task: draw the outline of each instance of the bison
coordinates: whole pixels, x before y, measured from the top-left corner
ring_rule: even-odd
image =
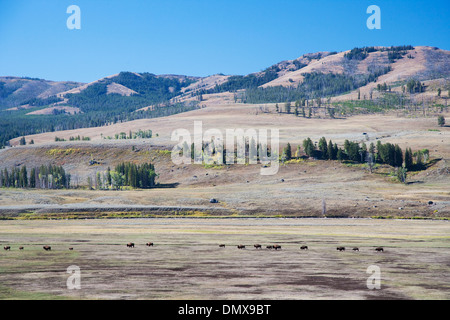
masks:
[[[301,246],[300,249],[303,250],[308,250],[308,246]]]
[[[220,244],[219,247],[221,248],[225,248],[225,244]]]
[[[376,249],[375,247],[375,251],[380,252],[384,252],[384,249],[381,247],[377,247]]]
[[[149,242],[145,244],[147,245],[145,246],[152,247],[154,246],[153,242]]]
[[[22,245],[20,248],[19,246],[19,250],[23,250],[24,248]]]
[[[255,249],[262,249],[262,246],[260,244],[256,244],[254,245]]]
[[[267,246],[266,248],[271,250],[272,248],[273,250],[273,246],[271,245]]]
[[[279,245],[273,245],[273,249],[277,250],[281,250],[281,246]]]
[[[345,251],[345,247],[337,247],[337,250],[343,252],[341,251]]]
[[[42,247],[44,248],[43,249],[46,251],[51,251],[51,247],[47,245]]]
[[[10,251],[11,247],[9,246],[4,246],[4,250],[6,251]]]
[[[359,248],[357,247],[355,247],[351,250],[356,251],[360,252],[359,251]]]
[[[73,249],[73,247],[70,247],[69,250],[72,251]]]
[[[133,243],[128,243],[127,246],[129,248],[134,248],[135,244]]]
[[[245,249],[245,245],[238,245],[237,248],[240,249]]]

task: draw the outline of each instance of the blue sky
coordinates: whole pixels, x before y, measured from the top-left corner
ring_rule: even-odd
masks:
[[[122,71],[149,72],[157,74],[183,74],[197,76],[205,76],[217,73],[232,74],[246,74],[262,70],[280,61],[297,58],[305,53],[321,51],[341,51],[363,46],[381,45],[385,46],[406,44],[435,46],[450,51],[450,0],[427,1],[369,0],[173,0],[0,0],[0,75],[37,77],[52,80],[68,80],[88,82]],[[367,7],[373,4],[381,8],[381,30],[369,30],[366,26],[366,21],[370,15],[366,13]],[[65,11],[73,3],[81,8],[81,30],[69,30],[65,24],[70,15]]]

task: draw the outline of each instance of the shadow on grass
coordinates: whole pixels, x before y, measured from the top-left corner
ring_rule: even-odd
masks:
[[[178,183],[171,183],[163,184],[159,183],[152,189],[168,189],[175,188],[180,184]]]
[[[438,163],[438,162],[442,160],[442,158],[435,158],[437,159],[430,160],[426,163],[422,164],[416,164],[408,171],[413,172],[419,172],[425,170],[426,170],[431,167]]]

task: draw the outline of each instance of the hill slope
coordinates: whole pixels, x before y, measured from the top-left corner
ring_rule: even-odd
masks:
[[[344,52],[322,52],[306,54],[296,59],[283,61],[259,72],[241,76],[217,75],[202,78],[179,75],[156,75],[148,73],[123,72],[103,78],[88,84],[72,82],[54,82],[37,79],[6,77],[0,77],[0,123],[4,129],[0,137],[0,147],[4,146],[11,138],[43,132],[101,126],[122,121],[162,116],[195,109],[197,105],[244,103],[270,103],[334,97],[332,101],[340,101],[382,97],[383,93],[375,90],[378,86],[386,84],[390,91],[401,93],[408,80],[412,79],[423,82],[423,89],[413,97],[417,101],[424,100],[424,96],[438,104],[443,104],[445,100],[433,99],[439,87],[445,92],[450,88],[450,51],[430,47],[397,46],[388,48],[380,47],[355,48]],[[22,113],[21,109],[32,109]]]
[[[36,102],[37,99],[41,100],[45,100],[51,97],[57,96],[60,93],[83,85],[83,83],[73,82],[58,82],[39,79],[12,77],[0,77],[0,110],[10,108],[14,108],[26,104]],[[53,100],[49,100],[51,103]]]

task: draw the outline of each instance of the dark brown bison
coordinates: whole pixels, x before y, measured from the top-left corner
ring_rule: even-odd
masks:
[[[145,246],[152,247],[154,246],[153,242],[149,242],[145,244],[147,245]]]
[[[225,248],[225,244],[220,244],[219,247],[221,248]]]
[[[273,246],[271,245],[267,246],[266,247],[266,248],[271,250],[272,248],[273,250]]]
[[[300,249],[303,250],[308,250],[308,246],[301,246]]]
[[[260,244],[256,244],[254,245],[255,249],[262,249],[262,246]]]
[[[129,248],[134,248],[135,244],[133,243],[128,243],[127,246]]]
[[[351,250],[356,251],[360,252],[359,251],[359,248],[357,247],[355,247]]]
[[[279,245],[273,245],[273,249],[277,250],[281,250],[281,246]]]
[[[73,249],[73,247],[70,247],[69,250],[72,251]]]
[[[42,247],[44,248],[43,249],[46,251],[51,251],[51,247],[47,245]]]
[[[345,247],[337,247],[337,250],[340,251],[345,251]]]
[[[23,250],[24,248],[22,245],[20,248],[19,246],[19,250]]]
[[[4,246],[4,250],[6,251],[10,251],[11,249],[11,247],[9,246]]]
[[[237,248],[240,249],[245,249],[245,245],[238,245]]]
[[[375,251],[380,252],[384,252],[384,249],[381,247],[377,247],[376,249],[375,247]]]

